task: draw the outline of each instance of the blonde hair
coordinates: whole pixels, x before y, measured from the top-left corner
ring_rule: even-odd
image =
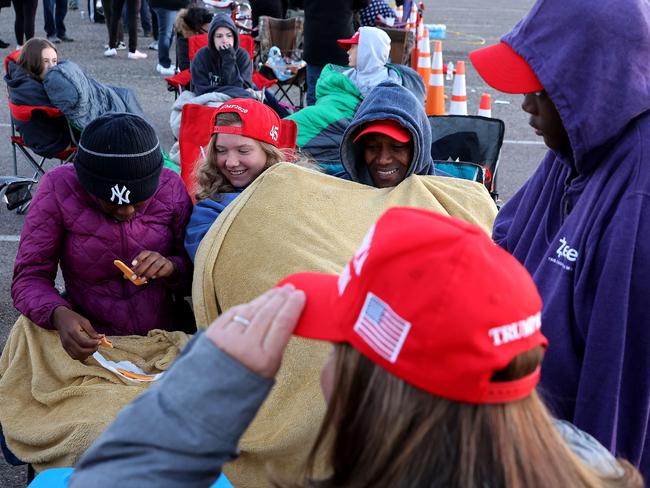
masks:
[[[337,358],[333,393],[320,431],[306,463],[303,479],[297,485],[276,483],[276,486],[313,486],[317,467],[325,458],[332,471],[328,479],[314,483],[320,487],[382,488],[387,487],[503,488],[548,487],[643,487],[643,482],[639,473],[627,461],[620,461],[623,473],[617,477],[607,477],[599,474],[582,462],[566,444],[554,427],[551,417],[536,392],[521,400],[503,404],[485,404],[477,405],[447,400],[414,387],[387,372],[350,346],[336,345]],[[533,371],[539,364],[543,353],[541,347],[517,356],[493,381],[505,381],[520,378]]]
[[[195,197],[197,201],[216,196],[221,193],[233,192],[235,189],[225,175],[223,175],[216,165],[217,157],[216,147],[218,134],[214,134],[211,138],[204,156],[198,163],[195,172],[196,177],[195,192]],[[292,150],[282,150],[268,143],[255,139],[261,146],[266,156],[266,162],[264,167],[264,171],[277,163],[285,161],[290,162],[295,162],[296,157]],[[228,126],[241,125],[242,121],[240,116],[235,113],[224,113],[217,116],[217,125]]]

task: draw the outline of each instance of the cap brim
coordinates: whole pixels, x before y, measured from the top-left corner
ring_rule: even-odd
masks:
[[[411,141],[412,137],[409,132],[409,135],[402,134],[395,130],[388,128],[368,127],[360,132],[353,140],[352,142],[355,143],[362,137],[367,134],[375,133],[385,135],[401,143],[405,143]]]
[[[339,322],[332,315],[338,295],[338,275],[322,273],[296,273],[285,278],[277,285],[293,284],[296,288],[305,292],[306,298],[306,304],[293,334],[299,336],[312,339],[334,342],[346,342],[346,337],[339,327]]]
[[[350,39],[340,39],[336,41],[339,47],[345,50],[349,50],[352,45],[354,45],[359,44]]]
[[[505,42],[500,43],[473,51],[469,53],[470,60],[475,68],[486,83],[497,90],[507,93],[520,94],[531,93],[544,90],[543,86],[524,58],[519,55]]]

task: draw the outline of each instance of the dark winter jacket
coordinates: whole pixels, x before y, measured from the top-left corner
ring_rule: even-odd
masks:
[[[646,0],[615,0],[587,1],[538,0],[528,15],[503,39],[532,67],[558,111],[570,139],[572,155],[549,150],[535,172],[498,214],[494,228],[494,239],[523,263],[535,280],[543,300],[542,329],[550,344],[542,366],[541,389],[553,412],[599,439],[608,449],[636,464],[647,479],[650,475],[650,315],[648,311],[648,286],[650,282],[650,69],[650,3]]]
[[[61,115],[57,117],[51,117],[41,110],[32,112],[31,120],[21,120],[13,118],[16,128],[29,148],[39,155],[46,157],[52,157],[64,150],[73,142],[66,119]],[[4,78],[8,88],[9,98],[11,103],[22,106],[36,106],[56,109],[46,94],[42,81],[33,78],[26,70],[11,60],[8,66],[8,72]]]
[[[295,3],[304,8],[305,13],[304,34],[304,60],[310,64],[323,66],[330,63],[340,65],[348,65],[348,58],[346,51],[340,48],[337,43],[337,39],[350,38],[355,32],[353,20],[355,10],[361,9],[369,5],[369,0],[304,0]]]
[[[84,72],[80,66],[73,62],[66,60],[49,69],[43,81],[45,91],[52,104],[62,111],[68,121],[74,126],[82,129],[99,116],[109,112],[125,112],[135,114],[144,118],[144,114],[131,88],[113,87],[99,82]]]
[[[254,87],[252,80],[252,62],[247,51],[239,46],[239,35],[231,18],[225,14],[217,14],[210,25],[208,35],[208,45],[199,50],[191,64],[192,84],[192,90],[197,96],[209,92],[218,91],[227,94],[232,97],[239,97],[250,98],[251,94],[246,89]],[[234,45],[232,49],[218,50],[214,43],[214,34],[219,27],[228,27],[234,34]]]
[[[413,159],[407,171],[407,177],[414,174],[421,175],[432,175],[436,174],[431,157],[431,129],[425,111],[421,104],[409,90],[392,82],[383,82],[373,89],[359,106],[355,115],[344,134],[340,149],[340,157],[344,168],[352,181],[374,186],[374,182],[367,169],[361,145],[353,143],[353,139],[357,136],[360,127],[364,124],[371,121],[388,119],[397,121],[411,133],[414,145]]]
[[[67,164],[51,170],[42,178],[23,227],[14,270],[12,296],[15,307],[36,324],[45,328],[53,328],[52,315],[57,306],[65,306],[87,318],[98,332],[110,335],[146,335],[149,330],[156,328],[170,330],[184,328],[176,317],[178,309],[172,301],[172,292],[188,293],[192,275],[192,266],[183,246],[185,228],[192,209],[191,201],[179,176],[167,169],[162,170],[158,189],[130,221],[118,223],[99,209],[96,198],[87,193],[79,183],[73,165]],[[136,286],[124,279],[122,273],[112,262],[117,258],[128,264],[143,250],[155,251],[173,261],[179,272],[178,278],[172,282],[165,279],[152,280],[144,286]],[[66,293],[63,297],[53,284],[60,264]]]

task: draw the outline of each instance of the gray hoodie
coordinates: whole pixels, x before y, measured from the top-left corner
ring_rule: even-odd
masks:
[[[361,145],[352,142],[358,133],[361,126],[366,123],[377,120],[395,120],[411,132],[414,145],[413,159],[407,171],[407,177],[413,174],[424,175],[432,175],[436,174],[432,164],[431,155],[431,149],[432,137],[429,122],[423,107],[409,90],[397,84],[387,81],[374,88],[359,106],[356,113],[344,134],[340,148],[340,157],[343,165],[351,180],[374,187],[374,183],[367,169]]]

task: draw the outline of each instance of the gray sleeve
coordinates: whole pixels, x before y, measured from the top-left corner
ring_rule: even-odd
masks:
[[[221,351],[202,333],[198,333],[163,378],[120,412],[115,420],[82,457],[70,481],[69,488],[116,487],[114,486],[143,488],[154,487],[209,486],[219,475],[223,464],[237,457],[239,439],[254,417],[273,385],[273,381],[256,375]]]

